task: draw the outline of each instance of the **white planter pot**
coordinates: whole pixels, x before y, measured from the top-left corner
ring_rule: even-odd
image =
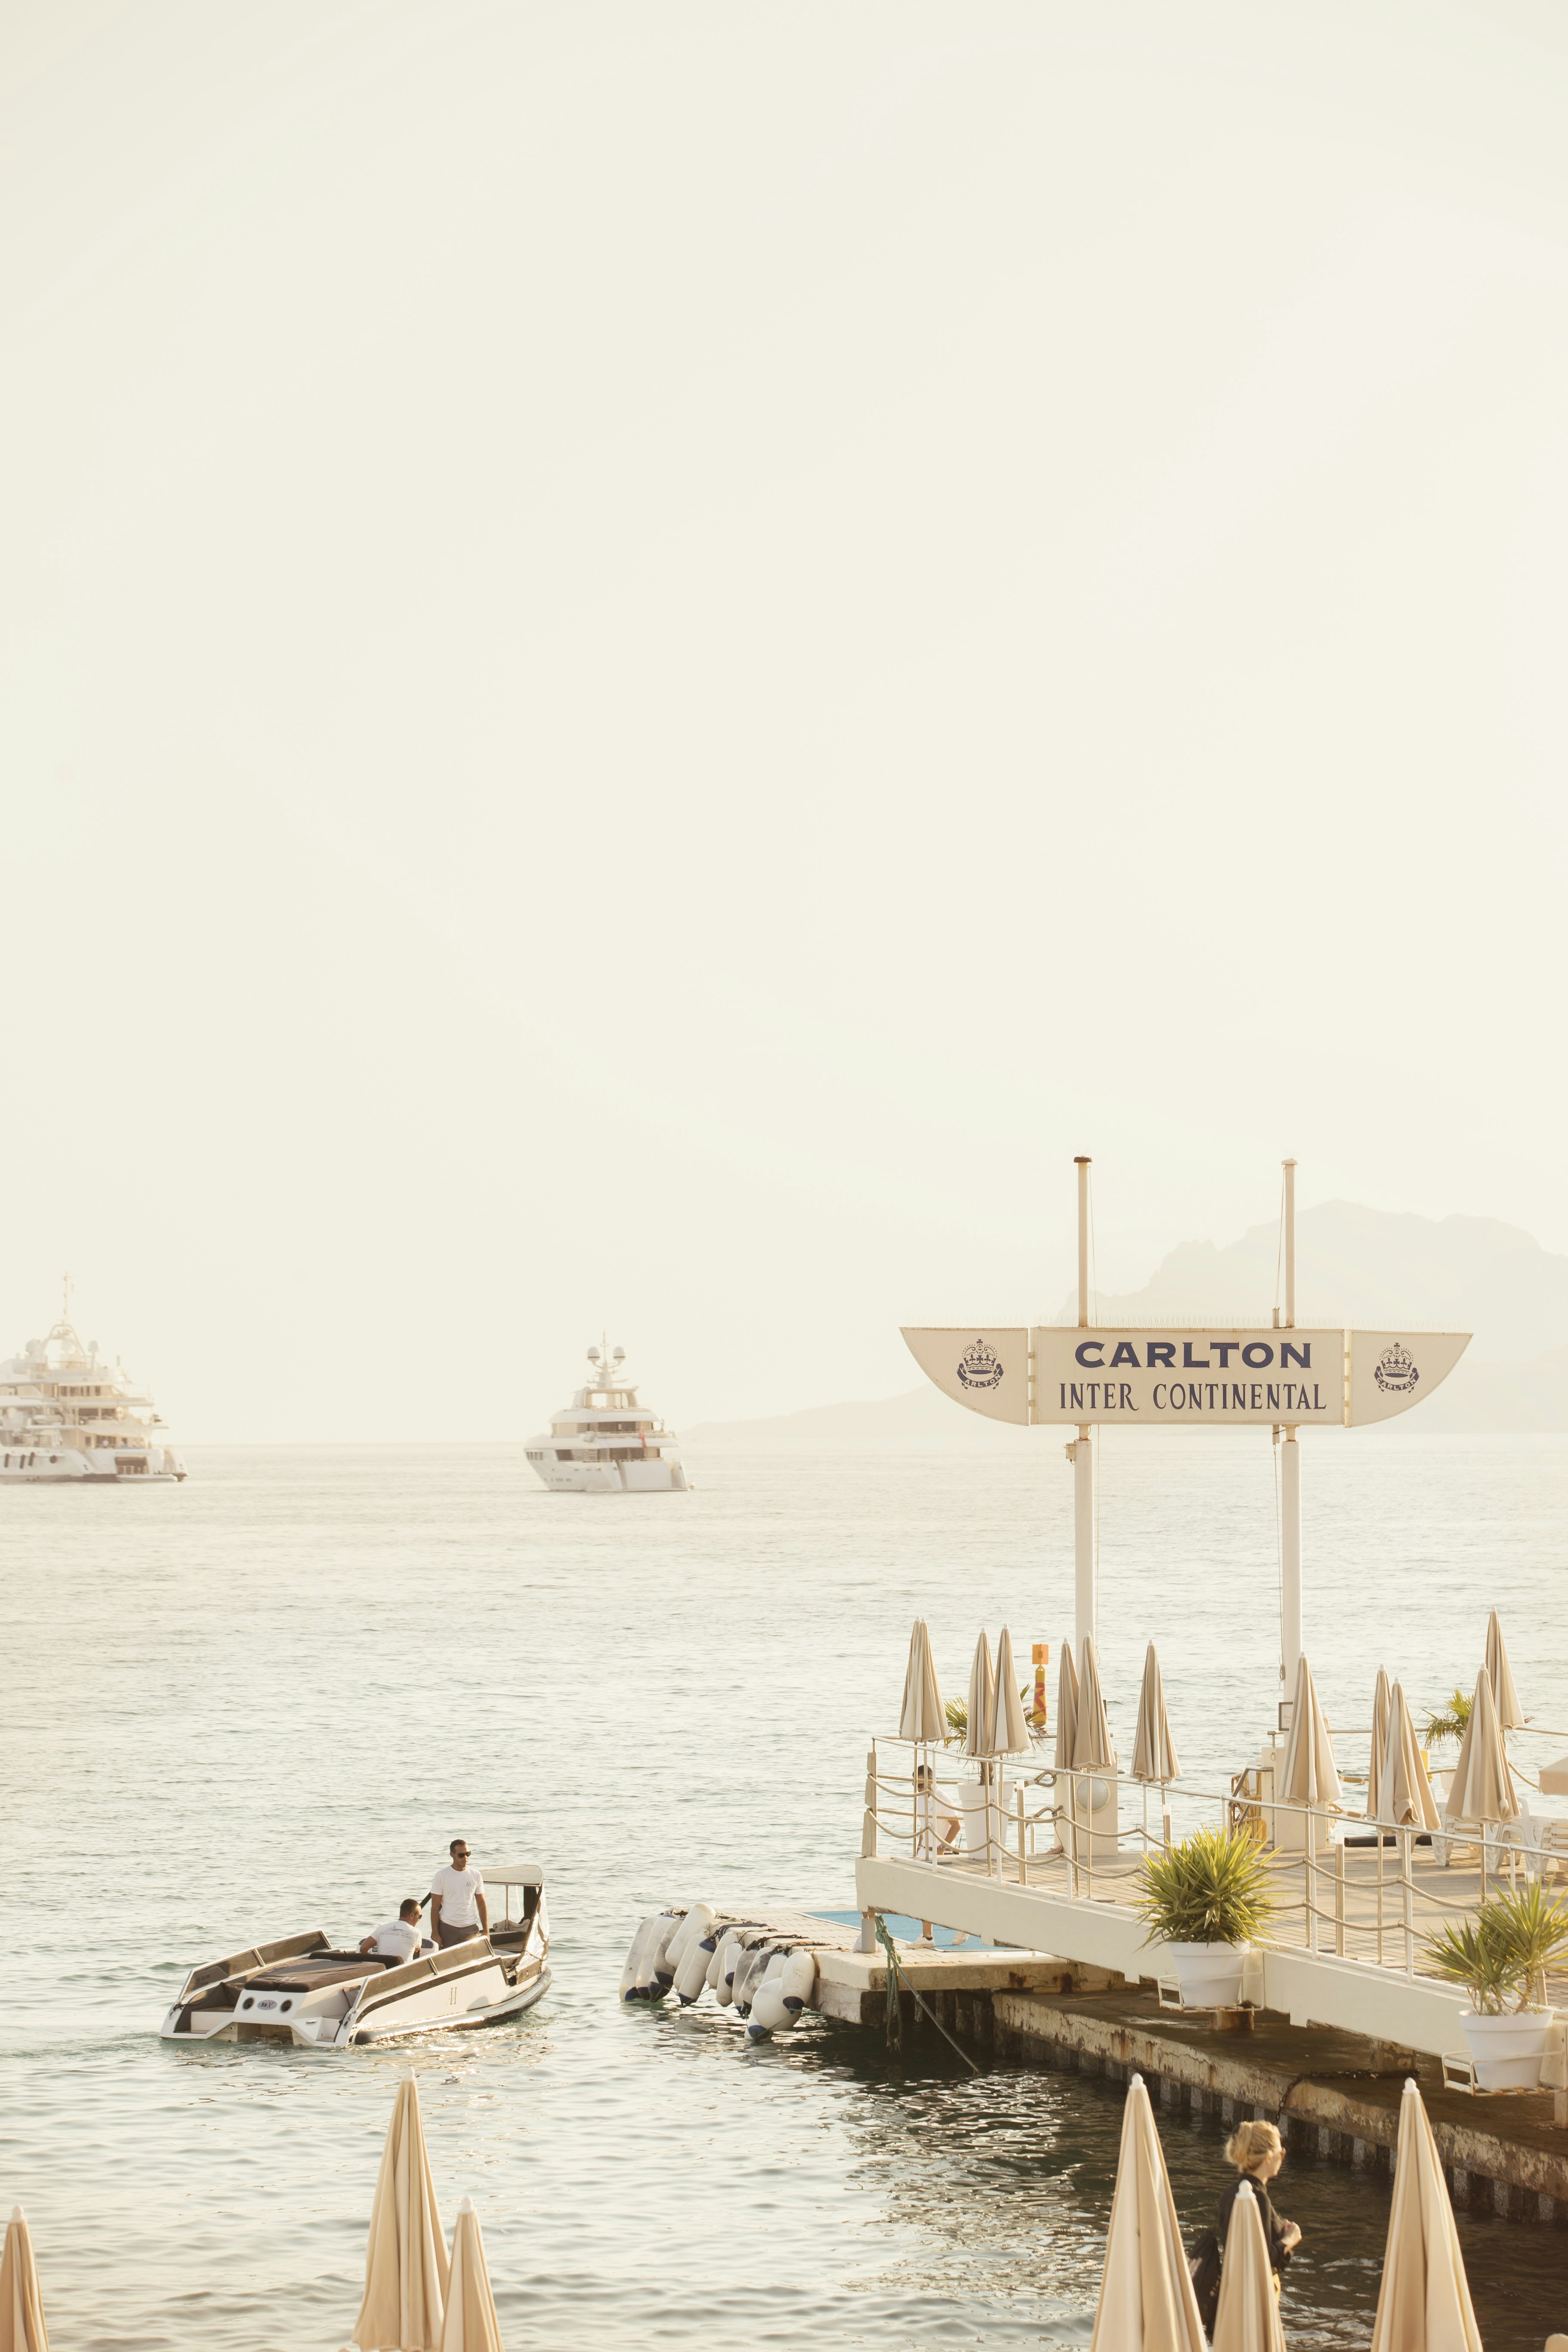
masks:
[[[1460,2015],[1478,2088],[1485,2092],[1539,2088],[1542,2060],[1546,2056],[1552,2014],[1548,2010],[1526,2010],[1506,2015]]]
[[[1161,1947],[1179,1981],[1183,2004],[1186,2007],[1235,2007],[1239,2003],[1243,1974],[1248,1948],[1243,1944],[1169,1942]]]

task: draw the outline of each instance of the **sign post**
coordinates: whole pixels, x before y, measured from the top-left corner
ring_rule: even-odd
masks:
[[[1095,1470],[1092,1423],[1079,1423],[1076,1439],[1068,1449],[1074,1469],[1075,1537],[1075,1646],[1081,1660],[1083,1640],[1097,1634],[1098,1609],[1095,1512]],[[1078,1192],[1078,1328],[1082,1331],[1090,1328],[1089,1174],[1091,1160],[1082,1155],[1076,1160]]]
[[[1288,1717],[1302,1645],[1300,1457],[1296,1423],[1283,1424],[1280,1454],[1281,1673],[1280,1728],[1289,1728]],[[1285,1293],[1284,1328],[1295,1329],[1296,1247],[1295,1217],[1295,1160],[1289,1159],[1283,1162]]]
[[[929,1379],[952,1400],[988,1417],[1033,1426],[1068,1425],[1076,1433],[1066,1449],[1074,1471],[1074,1617],[1077,1643],[1097,1633],[1095,1424],[1139,1427],[1268,1427],[1280,1442],[1281,1682],[1288,1699],[1302,1647],[1302,1608],[1300,1430],[1304,1426],[1360,1426],[1405,1412],[1442,1382],[1468,1345],[1470,1334],[1300,1328],[1296,1321],[1295,1160],[1284,1161],[1284,1309],[1268,1328],[1111,1328],[1094,1324],[1090,1309],[1088,1157],[1078,1158],[1078,1313],[1076,1326],[904,1328],[903,1338]]]

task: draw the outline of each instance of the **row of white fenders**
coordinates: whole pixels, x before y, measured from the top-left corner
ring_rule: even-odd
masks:
[[[619,1988],[621,2000],[662,2002],[673,1995],[682,2006],[694,2006],[710,1991],[720,2007],[731,2007],[746,2023],[749,2039],[758,2042],[797,2024],[805,2009],[814,2004],[817,1970],[816,1954],[809,1945],[757,1923],[722,1921],[711,1906],[700,1902],[683,1912],[672,1909],[648,1916],[638,1927],[624,1964]]]

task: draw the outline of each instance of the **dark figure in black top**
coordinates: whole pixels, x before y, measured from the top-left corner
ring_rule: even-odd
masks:
[[[1258,2204],[1278,2293],[1280,2274],[1302,2236],[1298,2225],[1277,2215],[1267,2189],[1284,2163],[1284,2151],[1277,2126],[1266,2121],[1249,2120],[1239,2125],[1226,2146],[1226,2159],[1237,2167],[1238,2178],[1223,2191],[1218,2200],[1215,2231],[1205,2233],[1194,2247],[1192,2262],[1194,2284],[1205,2332],[1212,2337],[1220,2282],[1222,2261],[1234,2206],[1243,2178],[1247,2179]]]

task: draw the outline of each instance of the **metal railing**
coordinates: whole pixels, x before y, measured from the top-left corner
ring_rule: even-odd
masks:
[[[1233,1777],[1228,1791],[1139,1781],[1142,1818],[1122,1819],[1123,1777],[1113,1768],[1059,1768],[1028,1759],[975,1759],[882,1739],[868,1752],[862,1853],[906,1857],[941,1872],[984,1877],[1072,1901],[1131,1908],[1139,1894],[1142,1856],[1173,1843],[1173,1804],[1180,1813],[1183,1833],[1209,1821],[1257,1836],[1273,1884],[1274,1912],[1266,1941],[1272,1946],[1429,1977],[1420,1964],[1425,1941],[1448,1922],[1471,1916],[1494,1885],[1555,1865],[1568,1870],[1568,1851],[1533,1849],[1510,1825],[1456,1824],[1429,1838],[1412,1825],[1394,1829],[1342,1808],[1309,1807],[1278,1797],[1266,1766],[1250,1766]],[[1568,2006],[1568,1971],[1547,1980],[1552,2006]],[[1470,1869],[1454,1869],[1456,1853],[1473,1854]],[[1158,1823],[1151,1827],[1150,1806],[1158,1796]],[[1107,1784],[1098,1806],[1095,1784]],[[1346,1846],[1347,1834],[1368,1843]]]

